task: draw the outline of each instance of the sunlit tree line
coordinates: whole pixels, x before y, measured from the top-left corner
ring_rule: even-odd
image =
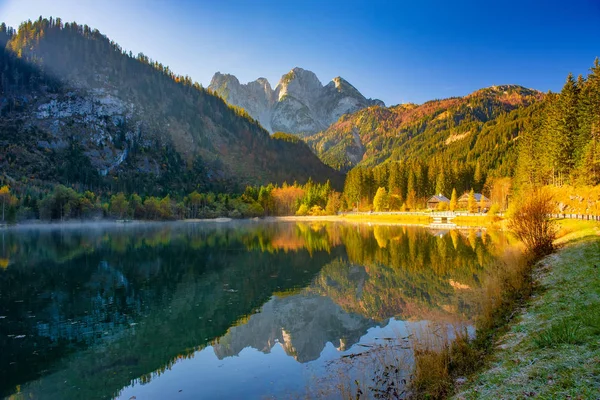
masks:
[[[579,76],[575,78],[569,73],[561,93],[547,95],[546,111],[537,118],[532,119],[520,138],[519,154],[516,178],[520,184],[536,186],[543,185],[563,186],[568,185],[596,185],[600,183],[600,62],[597,58],[587,77]]]
[[[0,186],[0,221],[13,222],[29,219],[58,220],[110,218],[115,219],[163,220],[227,217],[234,218],[295,215],[332,215],[345,208],[341,193],[334,191],[329,183],[320,184],[309,180],[305,185],[292,184],[257,186],[248,186],[242,194],[232,194],[194,191],[182,197],[167,195],[163,197],[143,196],[136,193],[128,194],[122,192],[97,194],[89,190],[79,192],[63,185],[57,185],[48,190],[17,184],[15,191],[8,185]]]

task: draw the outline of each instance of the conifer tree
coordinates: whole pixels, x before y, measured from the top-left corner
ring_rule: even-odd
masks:
[[[472,188],[471,190],[468,197],[468,212],[472,213],[476,212],[477,207],[477,203],[475,198],[474,191]]]
[[[446,179],[445,175],[444,170],[445,169],[441,168],[437,177],[436,186],[435,190],[436,194],[444,194],[446,191]]]
[[[389,168],[388,190],[390,195],[394,195],[399,196],[400,201],[404,193],[402,182],[401,167],[400,163],[396,162],[391,164]]]
[[[548,178],[552,172],[552,167],[546,162],[550,159],[543,156],[548,153],[542,149],[548,142],[540,139],[543,135],[543,131],[541,127],[542,123],[539,119],[533,121],[528,121],[523,128],[519,138],[518,159],[515,175],[516,180],[519,185],[526,185],[535,187],[549,182]]]
[[[408,173],[407,192],[407,204],[408,202],[408,197],[409,193],[413,192],[415,197],[416,195],[416,179],[415,174],[413,169],[410,169]],[[412,207],[408,204],[406,205],[410,208]]]
[[[480,198],[479,205],[479,211],[482,212],[486,209],[486,203],[485,198],[482,193]]]
[[[362,194],[362,168],[353,168],[348,174],[345,181],[344,192],[349,206],[353,207],[357,206],[361,198]]]
[[[481,188],[481,184],[483,180],[482,174],[480,161],[478,160],[476,164],[474,175],[474,182],[478,190],[482,189]]]
[[[455,211],[457,207],[458,201],[457,196],[457,192],[455,188],[453,188],[451,197],[450,201],[449,206],[450,211]]]
[[[599,182],[598,171],[598,157],[600,133],[600,92],[600,62],[597,57],[591,70],[580,92],[578,110],[579,108],[578,122],[579,132],[577,136],[576,147],[578,151],[578,169],[580,177],[579,182],[583,184],[596,184]]]
[[[591,128],[590,139],[584,148],[579,170],[580,170],[580,183],[587,185],[596,185],[600,184],[600,125],[593,124]]]
[[[569,74],[557,101],[550,110],[549,119],[549,123],[547,127],[551,146],[550,153],[555,181],[555,184],[560,185],[567,183],[568,176],[573,170],[575,163],[574,147],[576,135],[578,131],[577,112],[578,97],[579,91],[577,84],[572,74]]]

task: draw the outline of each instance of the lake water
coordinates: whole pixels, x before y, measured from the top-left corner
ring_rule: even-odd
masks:
[[[398,347],[392,354],[410,365],[410,349],[400,341],[437,322],[442,328],[459,323],[469,325],[478,312],[476,293],[487,270],[508,245],[502,234],[479,231],[437,231],[416,227],[354,225],[337,223],[248,222],[232,223],[142,223],[0,229],[0,397],[31,399],[211,399],[216,398],[243,399],[339,397],[339,386],[357,379],[367,383],[377,367],[356,367],[367,359],[373,346]]]

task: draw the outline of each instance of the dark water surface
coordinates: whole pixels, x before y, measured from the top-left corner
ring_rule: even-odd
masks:
[[[478,311],[472,296],[486,270],[507,245],[503,236],[479,231],[433,231],[426,228],[287,222],[246,222],[238,223],[188,223],[37,227],[0,230],[0,396],[21,399],[135,399],[290,398],[307,393],[315,396],[336,360],[348,360],[378,341],[407,336],[429,321],[470,322]],[[325,397],[336,397],[330,392],[319,392]]]

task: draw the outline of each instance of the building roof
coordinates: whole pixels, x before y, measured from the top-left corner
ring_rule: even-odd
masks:
[[[474,193],[474,197],[477,202],[480,202],[483,197],[484,201],[489,201],[489,199],[480,193]],[[468,201],[469,193],[465,193],[457,200],[460,201]]]
[[[427,202],[450,202],[450,200],[441,194],[437,195],[433,195]]]

